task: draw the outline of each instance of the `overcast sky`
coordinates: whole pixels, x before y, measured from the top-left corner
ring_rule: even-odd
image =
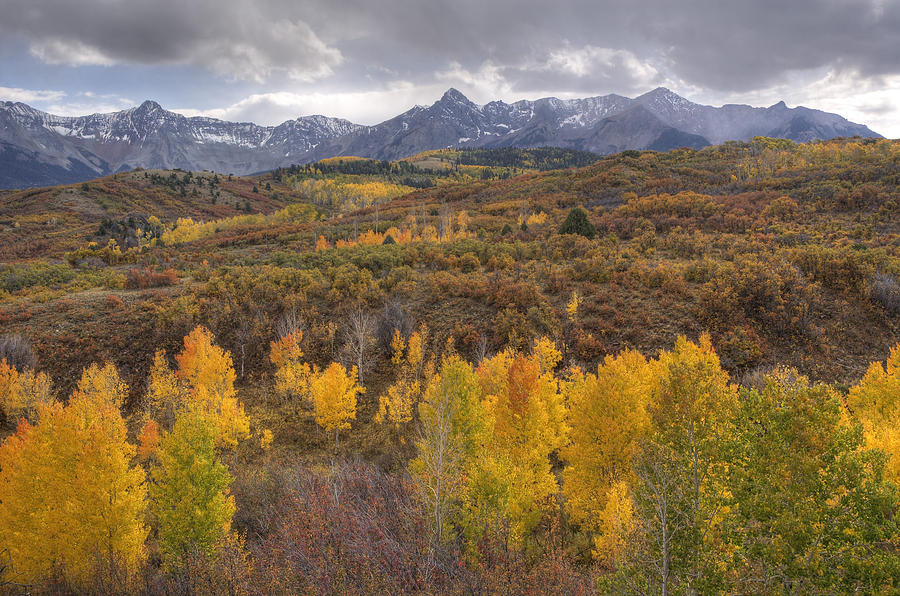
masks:
[[[616,93],[633,97],[662,85],[698,103],[742,103],[764,106],[780,101],[836,112],[891,138],[900,137],[900,0],[451,0],[0,0],[0,99],[21,101],[53,113],[71,115],[120,110],[150,98],[177,112],[270,124],[313,113],[343,117],[364,124],[376,123],[418,104],[431,104],[451,85],[478,103],[556,96],[565,98]]]

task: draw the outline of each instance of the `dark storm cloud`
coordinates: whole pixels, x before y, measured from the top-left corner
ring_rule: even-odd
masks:
[[[199,65],[221,75],[260,81],[285,74],[296,79],[323,79],[336,72],[335,80],[428,80],[452,63],[473,72],[488,63],[515,91],[554,87],[560,91],[627,90],[667,77],[705,88],[742,92],[779,82],[790,71],[825,68],[870,75],[900,73],[900,0],[702,0],[594,1],[478,0],[429,1],[415,0],[306,0],[162,0],[157,2],[117,0],[4,0],[1,34],[23,36],[36,56],[48,62],[75,64],[141,63]]]
[[[817,0],[766,0],[754,2],[728,2],[662,3],[642,31],[648,40],[659,43],[677,74],[692,83],[723,90],[742,91],[778,81],[785,72],[826,67],[859,72],[863,76],[900,73],[900,2],[893,0]]]
[[[130,63],[156,65],[183,64],[203,67],[223,76],[261,81],[276,73],[301,80],[308,80],[331,74],[331,68],[343,61],[339,51],[327,45],[302,19],[279,13],[277,7],[248,0],[156,0],[152,2],[120,0],[3,0],[4,17],[0,24],[0,33],[5,37],[24,38],[34,55],[46,62],[73,65]]]
[[[487,60],[507,68],[513,87],[529,88],[528,79],[541,73],[541,65],[551,51],[588,47],[625,50],[666,74],[698,86],[731,91],[744,91],[779,82],[790,71],[827,68],[859,72],[863,76],[900,73],[900,0],[781,0],[609,1],[457,0],[450,2],[395,1],[389,4],[359,0],[323,7],[316,25],[340,38],[340,15],[349,14],[354,37],[347,56],[359,61],[381,61],[415,74],[435,69],[441,60],[452,60],[472,69]],[[615,64],[597,63],[597,79],[628,84],[628,77]],[[557,70],[558,80],[582,87],[590,80]]]

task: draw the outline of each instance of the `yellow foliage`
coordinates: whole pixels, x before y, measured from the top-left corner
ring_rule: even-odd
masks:
[[[310,366],[302,361],[303,353],[300,344],[303,336],[302,331],[298,331],[270,343],[270,361],[276,366],[275,381],[275,387],[278,392],[288,396],[307,394],[309,379],[311,372]]]
[[[39,406],[52,401],[52,385],[49,375],[29,369],[19,372],[15,367],[8,365],[4,358],[0,363],[0,409],[9,419],[17,419],[23,416],[32,421],[35,419]]]
[[[519,355],[508,350],[482,362],[476,369],[484,396],[484,406],[492,425],[490,444],[486,450],[480,476],[485,484],[474,501],[484,500],[485,496],[499,504],[510,524],[510,542],[518,544],[539,522],[542,514],[552,506],[552,499],[558,490],[557,481],[551,469],[550,455],[562,447],[568,434],[565,416],[565,404],[553,371],[560,358],[559,352],[549,340],[538,340],[531,355]],[[488,496],[496,492],[502,497]]]
[[[862,424],[865,434],[866,442],[869,447],[881,449],[890,456],[886,468],[887,476],[895,483],[900,483],[900,425],[900,344],[897,344],[890,352],[886,363],[876,362],[871,363],[866,373],[857,385],[851,388],[847,402],[850,411]]]
[[[87,404],[102,400],[108,400],[112,406],[118,410],[122,407],[127,396],[127,385],[121,380],[115,367],[107,362],[102,368],[95,364],[90,365],[84,372],[73,394],[72,399],[84,400]]]
[[[655,364],[659,381],[654,399],[656,408],[668,426],[689,425],[692,421],[697,423],[699,431],[701,426],[713,427],[721,421],[715,414],[723,415],[737,400],[737,389],[729,384],[729,378],[712,346],[709,335],[704,333],[696,344],[681,336],[677,337],[673,351],[663,351]]]
[[[426,242],[438,242],[438,236],[437,229],[432,225],[425,225],[422,230],[420,236],[421,241]]]
[[[150,370],[150,377],[146,397],[148,408],[157,415],[162,414],[174,418],[174,411],[183,399],[181,388],[174,373],[168,365],[164,350],[157,350]]]
[[[525,223],[529,226],[541,225],[547,222],[547,212],[540,212],[529,215]]]
[[[5,580],[30,583],[47,576],[59,565],[67,580],[78,586],[84,586],[99,573],[108,581],[134,574],[146,555],[144,547],[147,529],[142,522],[145,506],[144,472],[131,464],[136,449],[127,442],[127,430],[119,409],[125,388],[112,366],[101,368],[94,365],[86,371],[66,406],[57,402],[39,405],[39,422],[34,426],[22,421],[16,434],[8,438],[0,449],[0,547],[9,559]]]
[[[179,367],[176,373],[177,378],[193,389],[203,387],[211,392],[224,396],[230,396],[234,394],[234,382],[236,375],[233,369],[233,364],[230,354],[214,344],[214,338],[211,332],[202,326],[198,326],[184,338],[184,347],[181,353],[175,357]]]
[[[406,349],[406,343],[399,329],[395,329],[394,332],[391,343],[391,360],[394,365],[398,366],[402,363],[405,349]]]
[[[308,363],[298,362],[294,363],[289,363],[277,369],[275,375],[275,390],[286,396],[301,396],[307,394],[309,389],[309,380],[312,371]]]
[[[424,362],[425,350],[425,343],[428,330],[423,327],[421,331],[417,331],[412,334],[407,344],[407,364],[412,371],[416,371],[416,375],[420,371]]]
[[[194,241],[214,235],[218,232],[243,226],[261,226],[284,222],[304,223],[314,221],[317,216],[316,208],[308,204],[296,203],[268,215],[256,214],[242,215],[206,222],[196,222],[189,218],[178,218],[174,226],[164,231],[160,237],[163,244],[168,245],[174,245]]]
[[[540,365],[540,370],[541,374],[552,374],[562,358],[562,354],[556,347],[555,343],[547,337],[541,337],[536,340],[532,351],[533,357]]]
[[[349,375],[344,367],[340,363],[333,362],[323,371],[314,371],[309,382],[309,391],[314,410],[315,422],[327,432],[335,431],[335,441],[339,430],[350,428],[350,423],[356,416],[357,395],[364,393],[365,389],[356,383],[357,371],[354,366]]]
[[[651,422],[648,408],[655,381],[652,367],[639,352],[630,350],[608,357],[598,366],[596,375],[577,372],[567,385],[567,394],[571,442],[563,450],[563,457],[569,463],[562,473],[567,510],[574,521],[587,531],[595,534],[596,555],[601,559],[613,554],[606,551],[607,547],[618,544],[616,534],[610,535],[609,519],[612,514],[620,515],[627,507],[622,503],[609,503],[609,494],[619,499],[627,498],[627,490],[618,485],[630,481],[632,458],[637,452],[640,442],[650,432]]]
[[[157,391],[172,391],[171,398],[181,408],[189,409],[209,419],[216,429],[216,441],[219,446],[232,447],[249,435],[249,418],[237,398],[234,386],[235,374],[230,354],[214,344],[214,336],[202,326],[197,326],[184,340],[184,350],[175,357],[179,368],[174,374],[177,384],[172,388],[170,373],[163,357],[154,360],[157,380],[156,385],[151,374],[152,395],[158,396]],[[155,396],[154,400],[165,399]]]
[[[269,429],[264,429],[260,435],[260,445],[263,450],[268,449],[272,445],[274,437],[273,432]]]
[[[398,369],[397,379],[379,399],[379,409],[376,414],[375,421],[381,423],[387,420],[397,430],[402,425],[411,421],[429,379],[433,373],[433,365],[424,363],[424,347],[427,330],[413,332],[408,342],[404,340],[399,330],[396,328],[392,342],[392,362]]]
[[[626,481],[617,481],[609,489],[604,496],[605,505],[599,513],[597,526],[599,533],[595,536],[593,555],[611,567],[624,555],[629,535],[635,528],[634,507]]]
[[[578,294],[576,289],[576,291],[573,291],[572,296],[566,307],[566,312],[571,322],[575,323],[577,319],[577,315],[578,309],[581,303],[581,300]]]
[[[346,211],[367,207],[374,204],[388,201],[413,192],[414,188],[383,182],[347,182],[331,179],[315,179],[309,178],[293,184],[293,188],[304,195],[316,204],[333,206]]]

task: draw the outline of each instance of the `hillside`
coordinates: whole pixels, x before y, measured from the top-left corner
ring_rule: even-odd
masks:
[[[891,471],[879,476],[884,461],[862,449],[862,427],[844,428],[848,391],[900,341],[900,141],[856,138],[806,143],[759,137],[696,149],[620,152],[597,160],[576,151],[449,150],[420,154],[401,162],[337,158],[244,178],[197,172],[134,171],[75,185],[2,193],[0,202],[0,322],[3,332],[27,338],[60,399],[74,391],[82,370],[94,362],[112,362],[128,386],[123,407],[135,445],[149,415],[166,427],[166,410],[153,401],[154,354],[179,370],[172,383],[188,383],[187,360],[202,325],[233,360],[235,393],[250,419],[248,438],[227,450],[237,508],[233,524],[247,544],[224,547],[211,572],[217,582],[235,565],[253,579],[253,592],[305,591],[485,592],[621,590],[644,559],[610,559],[638,538],[604,529],[607,512],[579,509],[578,451],[611,442],[622,489],[603,485],[603,502],[641,497],[649,464],[627,454],[667,448],[665,462],[688,440],[670,429],[697,415],[709,434],[710,473],[730,501],[709,541],[715,586],[738,585],[758,572],[748,536],[763,543],[764,503],[796,503],[796,482],[829,482],[806,503],[802,528],[817,528],[819,507],[850,494],[881,526],[860,538],[863,514],[848,505],[835,518],[842,531],[822,548],[843,563],[831,567],[815,557],[801,571],[789,565],[794,555],[772,554],[786,572],[843,587],[894,585],[897,533],[884,511],[895,511]],[[436,410],[416,407],[441,392],[484,395],[467,406],[477,413],[455,458],[478,462],[477,475],[453,480],[475,500],[451,499],[446,542],[424,543],[434,530],[421,502],[421,469],[413,465]],[[303,376],[301,361],[319,371],[358,367],[360,392],[352,420],[339,429],[312,417],[314,385],[286,392],[284,370]],[[585,414],[571,414],[598,392],[616,397]],[[389,411],[409,393],[409,417],[392,425]],[[775,448],[758,438],[761,425],[780,437]],[[800,523],[778,508],[785,534]],[[783,454],[812,454],[794,469]],[[551,404],[536,417],[533,394]],[[301,561],[286,544],[309,545]],[[725,556],[747,547],[749,560]],[[857,554],[877,542],[870,559]],[[646,411],[646,423],[629,417]]]
[[[190,224],[168,232],[169,238],[198,238],[193,242],[128,251],[128,265],[71,267],[65,277],[97,276],[141,265],[176,268],[182,283],[163,292],[108,290],[126,301],[126,313],[146,318],[158,304],[183,294],[196,312],[185,325],[198,321],[229,338],[233,321],[212,305],[227,296],[237,316],[259,317],[247,366],[264,372],[266,339],[279,313],[295,301],[306,319],[323,327],[359,300],[375,312],[387,301],[400,298],[415,320],[427,321],[438,346],[448,339],[469,354],[484,336],[491,351],[541,334],[571,339],[571,358],[587,363],[629,345],[652,351],[671,343],[676,334],[713,330],[715,341],[732,346],[735,372],[784,360],[817,378],[837,380],[860,374],[865,363],[885,351],[897,332],[895,316],[871,298],[874,275],[897,276],[896,143],[848,141],[803,145],[758,142],[667,153],[619,153],[582,169],[535,172],[491,182],[473,174],[468,183],[445,183],[390,200],[405,187],[386,180],[387,193],[378,204],[347,213],[340,191],[316,202],[299,190],[304,185],[283,172],[252,179],[219,177],[216,204],[209,197],[208,174],[195,174],[190,185],[170,187],[164,181],[185,179],[186,173],[133,172],[78,185],[3,195],[5,277],[25,266],[12,264],[23,255],[59,263],[65,252],[94,241],[102,248],[111,237],[123,242],[122,227],[101,227],[104,220],[138,228],[142,217],[157,216],[167,227],[183,216],[206,221],[247,211],[272,213],[291,202],[309,200],[313,210],[298,221],[244,215],[193,231]],[[30,309],[65,312],[52,301],[31,302],[36,286],[6,294],[4,316],[10,329],[38,335],[55,354],[56,326],[30,323]],[[569,209],[583,205],[599,232],[594,240],[556,234]],[[581,328],[568,329],[563,305],[574,290],[586,301]],[[334,172],[309,181],[326,187],[364,189],[363,183]],[[389,228],[433,240],[372,247]],[[67,354],[75,362],[115,355],[104,350]],[[48,291],[65,305],[70,300],[64,288]],[[347,248],[315,250],[320,235],[325,245],[345,244]],[[50,358],[62,378],[73,372]],[[142,370],[146,351],[129,368]],[[840,358],[824,358],[836,350],[840,340]],[[232,283],[243,289],[222,294]]]

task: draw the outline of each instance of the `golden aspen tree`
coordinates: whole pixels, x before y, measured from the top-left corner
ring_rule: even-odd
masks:
[[[7,418],[15,420],[23,416],[34,423],[39,405],[52,402],[52,384],[49,376],[42,372],[37,372],[29,368],[20,372],[15,367],[8,364],[4,358],[0,362],[0,409]]]
[[[150,376],[146,396],[146,406],[150,413],[156,418],[162,421],[169,429],[174,422],[175,414],[184,401],[185,395],[184,389],[169,366],[166,357],[165,350],[159,350],[154,353],[154,358],[150,371]]]
[[[314,408],[315,422],[327,432],[335,431],[335,446],[337,446],[339,431],[350,428],[350,421],[356,418],[357,396],[365,392],[364,388],[357,383],[357,370],[355,366],[349,374],[341,364],[332,362],[324,371],[316,371],[312,374],[309,384],[310,397]]]
[[[153,484],[150,490],[153,512],[158,525],[159,543],[164,563],[169,568],[176,567],[185,555],[197,551],[210,556],[229,533],[235,508],[234,499],[228,492],[232,479],[227,469],[217,458],[216,449],[218,434],[217,423],[195,410],[186,410],[179,413],[172,431],[161,438],[157,454],[158,462],[152,469]]]
[[[198,325],[184,340],[184,349],[176,357],[178,368],[174,373],[178,383],[181,407],[194,410],[200,415],[208,418],[216,429],[217,445],[227,447],[233,447],[242,439],[249,436],[249,418],[237,398],[234,383],[236,376],[230,354],[215,344],[213,334],[203,327]],[[168,378],[163,370],[161,377]]]
[[[147,530],[142,521],[145,505],[144,471],[132,464],[136,448],[127,442],[127,431],[120,409],[127,389],[111,364],[101,368],[94,364],[85,371],[66,407],[59,402],[39,405],[39,423],[32,425],[23,421],[16,432],[0,447],[0,546],[10,559],[5,579],[21,583],[35,582],[59,569],[74,586],[86,586],[88,581],[99,576],[108,582],[120,582],[118,589],[127,590],[127,583],[146,557],[144,545]]]
[[[493,469],[490,475],[499,486],[482,492],[490,492],[490,499],[502,508],[500,512],[510,523],[510,543],[517,546],[538,523],[543,513],[551,507],[554,495],[558,492],[558,483],[551,469],[550,456],[562,447],[567,437],[565,405],[554,370],[562,356],[551,341],[544,339],[537,341],[531,355],[522,355],[508,350],[480,363],[477,372],[484,396],[484,405],[493,426],[488,451],[491,456],[483,461]],[[477,494],[472,501],[476,504],[486,496]]]
[[[270,448],[273,442],[274,438],[273,432],[269,429],[263,429],[260,434],[260,445],[261,449],[266,450]]]
[[[311,373],[310,365],[302,361],[303,353],[300,344],[303,336],[302,331],[298,330],[281,337],[278,341],[270,342],[270,360],[276,368],[275,379],[276,390],[289,398],[306,395],[308,391],[309,378]]]
[[[423,329],[413,333],[407,342],[397,328],[395,330],[391,345],[392,356],[391,361],[397,370],[397,379],[379,399],[379,408],[374,419],[377,423],[389,422],[396,431],[403,425],[412,421],[416,406],[433,371],[433,366],[430,362],[426,363],[424,345],[426,340],[427,330]]]
[[[597,368],[596,374],[576,372],[566,385],[570,442],[561,452],[567,464],[562,474],[566,508],[573,521],[594,536],[595,556],[609,564],[621,553],[622,535],[629,528],[630,500],[628,486],[632,479],[632,461],[640,447],[640,441],[651,431],[649,400],[655,379],[650,365],[640,352],[628,350],[616,356],[608,356]]]
[[[886,468],[886,475],[896,484],[900,484],[900,426],[900,343],[891,349],[886,362],[872,362],[863,378],[850,390],[846,405],[853,416],[862,423],[867,446],[880,449],[890,456]]]
[[[581,303],[581,300],[576,289],[576,291],[573,291],[570,301],[567,303],[566,308],[567,317],[573,325],[577,324],[577,316],[579,307]]]

